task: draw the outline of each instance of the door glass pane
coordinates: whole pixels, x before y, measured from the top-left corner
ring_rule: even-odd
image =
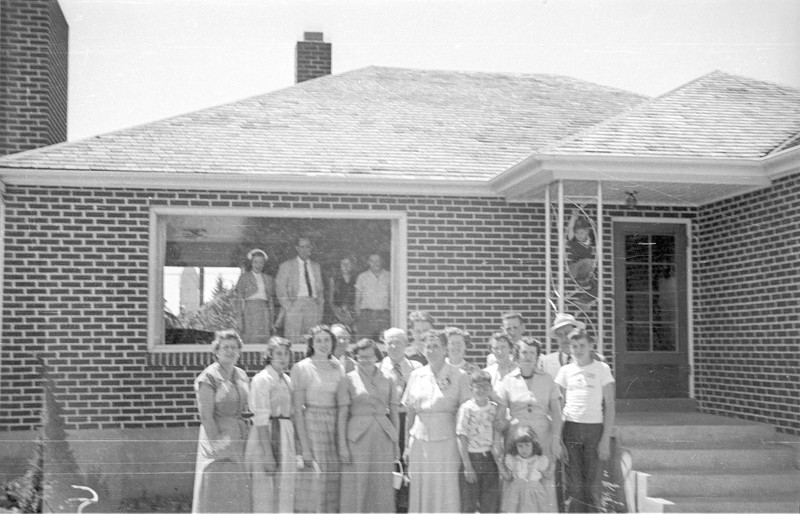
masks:
[[[636,291],[649,292],[650,288],[649,266],[645,264],[640,265],[636,264],[630,264],[626,266],[626,291]]]
[[[650,328],[649,324],[631,324],[627,324],[627,330],[626,351],[650,351]]]
[[[675,240],[674,236],[662,236],[664,235],[656,236],[655,235],[651,237],[652,262],[661,262],[672,263],[675,259]]]
[[[626,320],[630,322],[637,322],[650,323],[650,294],[626,294]]]
[[[649,256],[649,250],[650,242],[648,236],[630,235],[625,236],[626,257],[626,261],[631,262],[648,262]]]
[[[662,352],[670,352],[678,350],[676,342],[674,324],[660,323],[655,323],[653,326],[653,351]]]

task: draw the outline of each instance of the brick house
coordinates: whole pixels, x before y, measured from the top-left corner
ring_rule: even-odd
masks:
[[[427,71],[371,67],[303,82],[288,89],[83,140],[15,154],[1,159],[3,264],[0,354],[0,440],[24,440],[37,422],[39,388],[35,382],[34,354],[43,355],[62,389],[67,424],[80,434],[79,452],[98,462],[105,453],[108,473],[124,470],[119,489],[130,491],[143,482],[137,473],[160,472],[157,488],[183,487],[190,480],[198,421],[191,383],[212,357],[206,344],[168,341],[164,304],[182,281],[175,270],[210,270],[237,270],[248,247],[265,247],[273,265],[290,254],[290,233],[297,229],[316,234],[318,247],[344,250],[323,236],[334,224],[356,233],[371,230],[388,259],[393,278],[392,321],[402,328],[407,310],[429,309],[441,325],[462,325],[474,335],[468,357],[481,363],[502,311],[519,310],[526,317],[528,332],[550,343],[546,328],[556,309],[566,309],[586,319],[617,376],[619,398],[694,398],[702,411],[769,423],[790,434],[800,434],[798,411],[799,239],[791,235],[800,218],[800,91],[716,71],[655,99],[566,77]],[[570,268],[567,243],[571,212],[588,220],[595,250],[588,285]],[[261,365],[260,347],[247,347],[241,362],[251,374]],[[328,270],[336,263],[332,256],[319,255]]]

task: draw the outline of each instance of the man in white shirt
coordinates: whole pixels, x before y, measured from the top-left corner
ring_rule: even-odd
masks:
[[[567,454],[567,490],[569,498],[570,512],[600,512],[600,484],[599,475],[600,461],[610,458],[610,439],[615,420],[615,381],[607,364],[592,358],[591,339],[584,329],[574,329],[569,335],[570,348],[574,361],[561,367],[556,376],[555,383],[561,388],[565,401],[563,412],[564,422],[561,435]]]
[[[384,269],[382,257],[375,252],[369,256],[368,261],[369,269],[359,274],[355,284],[356,296],[355,305],[356,323],[356,332],[359,338],[369,338],[378,341],[382,332],[390,327],[390,273]]]
[[[303,337],[310,328],[321,323],[324,305],[324,286],[319,263],[310,260],[313,247],[310,239],[306,237],[298,237],[295,246],[297,256],[281,263],[276,278],[276,293],[280,304],[285,313],[284,330],[284,336],[293,343],[292,351],[304,350],[299,347],[303,342]]]

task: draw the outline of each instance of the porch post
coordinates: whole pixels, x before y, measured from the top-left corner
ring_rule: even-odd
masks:
[[[550,280],[552,271],[552,252],[551,205],[550,206],[551,197],[550,184],[548,184],[545,190],[545,265],[545,294],[546,312],[545,327],[549,326],[550,321],[553,316],[552,309],[553,305],[552,300],[552,293]],[[551,335],[550,330],[545,330],[546,350],[547,355],[551,352]]]
[[[597,181],[597,207],[596,211],[597,215],[596,223],[597,227],[596,242],[597,268],[597,331],[596,350],[599,355],[603,355],[604,337],[604,325],[603,262],[604,247],[603,244],[603,202],[602,181]]]
[[[565,293],[565,278],[564,273],[565,251],[565,239],[563,222],[564,218],[564,187],[563,180],[558,179],[558,214],[557,218],[558,222],[558,288],[557,292],[558,298],[558,313],[564,313]]]

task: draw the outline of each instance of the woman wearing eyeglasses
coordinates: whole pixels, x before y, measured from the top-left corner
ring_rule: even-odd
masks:
[[[249,481],[244,462],[244,451],[249,427],[248,418],[250,414],[248,408],[249,379],[244,371],[236,366],[242,347],[241,339],[235,330],[218,331],[211,345],[216,360],[201,373],[194,382],[201,424],[197,455],[192,512],[250,512],[251,500]]]

